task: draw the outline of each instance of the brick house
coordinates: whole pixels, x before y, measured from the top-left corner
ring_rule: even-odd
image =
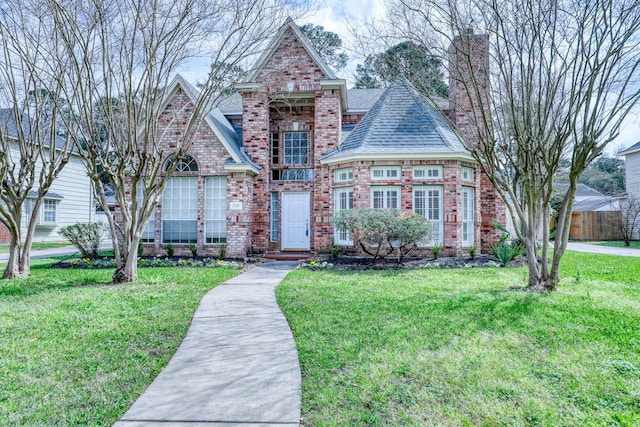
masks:
[[[327,252],[333,245],[354,248],[348,235],[334,230],[331,220],[335,211],[352,208],[393,208],[421,213],[434,225],[434,237],[422,250],[427,255],[434,244],[442,245],[444,255],[465,255],[472,244],[484,252],[497,235],[489,223],[495,219],[504,223],[505,213],[503,204],[475,161],[463,146],[460,136],[473,137],[465,114],[454,107],[468,108],[469,103],[456,88],[456,79],[451,80],[451,100],[439,100],[437,105],[417,92],[406,80],[398,80],[387,89],[347,90],[345,80],[338,78],[320,57],[292,20],[288,20],[280,29],[245,81],[236,86],[237,92],[212,111],[197,130],[194,142],[169,183],[143,236],[146,253],[160,253],[164,244],[173,243],[177,254],[188,252],[187,244],[196,243],[201,254],[216,254],[224,243],[228,255],[290,251]],[[177,116],[195,95],[194,90],[178,76],[169,89],[160,126],[175,127],[163,131],[180,132]],[[486,37],[465,35],[479,52],[486,52]],[[478,55],[481,69],[488,70],[488,56]],[[451,122],[460,122],[456,131]]]

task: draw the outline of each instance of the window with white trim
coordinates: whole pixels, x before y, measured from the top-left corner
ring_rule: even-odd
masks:
[[[337,183],[348,181],[351,181],[353,178],[353,169],[351,168],[342,168],[338,169],[334,169],[334,182]]]
[[[284,164],[308,164],[308,132],[284,132]]]
[[[463,218],[462,227],[462,242],[463,246],[472,246],[475,240],[474,235],[474,218],[475,212],[474,189],[473,187],[462,187],[462,212]]]
[[[225,243],[227,239],[226,230],[227,197],[226,180],[226,176],[211,176],[205,178],[205,195],[204,218],[204,243],[208,244]]]
[[[443,215],[443,186],[413,186],[413,208],[414,212],[425,217],[431,226],[431,239],[424,245],[432,246],[435,244],[443,244],[443,230],[444,226]]]
[[[353,187],[345,187],[343,188],[336,188],[334,191],[334,211],[337,212],[345,210],[353,209]],[[334,229],[334,240],[335,244],[344,245],[353,245],[353,242],[350,237],[350,233],[345,230],[340,230]]]
[[[177,162],[174,172],[176,173],[195,172],[199,171],[196,160],[190,155],[186,155]],[[170,156],[165,163],[164,168],[165,173],[168,169],[175,156]]]
[[[167,183],[162,198],[162,239],[164,243],[196,243],[197,239],[197,218],[198,192],[197,177],[171,177]]]
[[[443,165],[419,165],[413,166],[412,173],[414,179],[442,179],[443,175]]]
[[[383,209],[387,208],[394,209],[400,209],[400,187],[390,186],[371,186],[371,204],[372,208],[377,209]]]
[[[399,179],[401,174],[401,170],[400,166],[371,166],[371,180],[388,180]]]
[[[50,199],[44,199],[42,207],[42,224],[53,224],[57,223],[58,209],[58,201]]]
[[[469,167],[462,167],[462,177],[461,175],[462,180],[467,181],[474,181],[475,177],[474,169]]]
[[[142,232],[140,238],[141,242],[153,242],[155,239],[155,215],[156,211],[155,206],[145,227]],[[138,205],[140,208],[144,196],[143,192],[144,192],[143,188],[144,182],[140,180],[137,185],[137,195]]]
[[[279,215],[279,193],[275,192],[271,192],[271,201],[270,224],[270,231],[271,229],[270,238],[273,243],[274,242],[279,241],[279,222],[280,224]]]
[[[58,222],[58,209],[60,200],[55,198],[45,198],[42,202],[38,213],[36,217],[36,226],[44,228],[53,228]],[[32,212],[36,203],[36,199],[27,197],[25,205],[25,214],[28,220]]]

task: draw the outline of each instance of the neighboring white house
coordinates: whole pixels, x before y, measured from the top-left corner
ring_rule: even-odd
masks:
[[[618,154],[625,156],[625,168],[626,190],[628,194],[633,195],[637,198],[640,198],[640,142],[637,143],[622,151]]]
[[[79,222],[92,222],[96,220],[96,210],[91,182],[78,155],[72,154],[68,162],[52,185],[41,207],[39,214],[34,236],[33,242],[56,241],[66,240],[59,234],[59,228]],[[35,200],[37,187],[34,187],[31,193],[34,198],[27,198],[23,211],[22,227],[23,235],[26,231],[27,221],[30,214]],[[10,243],[10,234],[4,225],[0,222],[0,244]],[[19,147],[16,143],[10,150],[13,161],[19,161],[20,156]],[[0,116],[7,117],[6,110],[0,109]],[[35,173],[39,173],[39,164]]]

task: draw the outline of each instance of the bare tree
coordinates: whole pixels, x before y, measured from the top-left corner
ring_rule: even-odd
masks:
[[[621,124],[640,98],[640,58],[638,54],[640,30],[640,8],[637,0],[529,0],[519,2],[500,0],[434,1],[430,0],[398,0],[388,7],[387,23],[393,35],[414,39],[453,59],[449,64],[452,119],[470,124],[465,134],[467,147],[506,202],[514,222],[523,226],[515,231],[526,246],[529,271],[529,289],[536,291],[553,291],[559,283],[559,266],[569,237],[571,213],[578,180],[583,171],[619,133]],[[549,208],[553,176],[563,159],[570,159],[569,184],[560,207],[552,256],[550,252]],[[535,241],[542,229],[542,243]]]
[[[27,277],[30,273],[30,250],[41,207],[50,187],[69,159],[72,143],[66,129],[69,117],[68,108],[59,84],[61,75],[65,67],[64,56],[58,56],[55,62],[48,59],[58,48],[59,40],[51,32],[51,22],[33,9],[34,4],[26,2],[3,2],[0,8],[0,105],[4,108],[0,108],[0,221],[9,230],[11,237],[8,262],[3,274],[3,278]]]
[[[620,230],[625,246],[630,246],[630,242],[634,239],[634,234],[637,235],[640,233],[640,199],[633,195],[628,193],[627,199],[622,201],[621,202],[621,215]]]
[[[66,52],[75,59],[69,71],[69,80],[79,82],[79,90],[68,95],[78,118],[78,133],[85,135],[79,142],[84,160],[108,219],[111,230],[117,268],[113,276],[113,282],[137,281],[137,249],[141,235],[171,175],[191,145],[195,131],[226,88],[230,78],[229,74],[258,52],[288,11],[286,0],[239,0],[231,2],[216,0],[116,0],[108,2],[89,2],[70,0],[48,0],[47,6],[56,23],[57,31],[66,42]],[[172,123],[159,124],[163,99],[169,95],[164,90],[187,61],[206,54],[211,65],[208,76],[191,102],[173,112]],[[104,185],[99,172],[104,173],[113,184],[121,218],[118,222],[108,208]],[[179,126],[180,134],[165,132],[172,124]],[[172,147],[171,153],[162,149],[168,141]]]

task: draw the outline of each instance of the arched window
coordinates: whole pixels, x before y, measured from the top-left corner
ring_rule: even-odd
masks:
[[[189,155],[185,155],[184,157],[179,160],[175,168],[174,172],[180,173],[191,172],[198,172],[198,166],[196,161],[193,157]],[[171,156],[165,163],[164,169],[165,173],[168,169],[172,161],[174,160],[175,156]]]

